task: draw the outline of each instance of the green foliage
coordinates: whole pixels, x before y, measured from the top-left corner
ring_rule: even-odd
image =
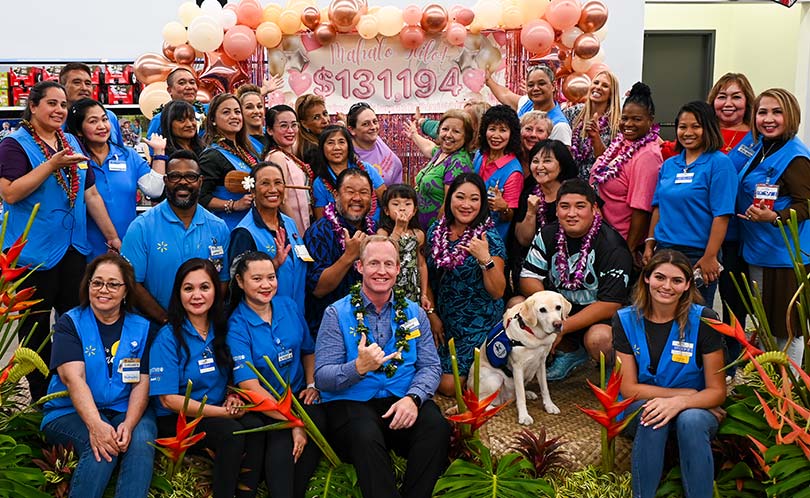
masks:
[[[600,469],[593,466],[589,466],[582,470],[568,474],[563,478],[562,482],[554,481],[557,498],[626,498],[632,496],[631,476],[629,472],[619,473],[613,472],[605,473]]]
[[[765,486],[755,479],[752,469],[745,462],[739,462],[720,474],[714,484],[714,498],[761,498],[765,493]],[[680,466],[674,466],[662,482],[656,494],[656,498],[680,498],[685,495],[682,484]]]
[[[321,459],[319,464],[310,480],[308,488],[306,492],[306,498],[363,498],[357,483],[357,477],[354,467],[346,463],[342,463],[334,468],[327,459]]]
[[[554,496],[554,490],[545,479],[536,479],[532,477],[533,465],[516,453],[507,453],[497,460],[493,459],[489,449],[478,440],[468,443],[476,449],[479,459],[474,462],[458,459],[453,462],[436,484],[434,491],[434,496],[446,498],[482,498],[487,497],[510,498],[521,498],[529,496]]]
[[[797,445],[773,445],[765,452],[764,459],[770,466],[768,474],[773,479],[773,483],[766,489],[768,497],[810,497],[810,460]]]
[[[55,498],[62,498],[68,496],[72,476],[74,471],[78,464],[78,457],[71,444],[66,447],[57,444],[49,449],[42,449],[43,459],[34,459],[33,463],[37,465],[43,472],[46,482],[45,490],[51,492]]]
[[[174,476],[168,477],[169,460],[166,456],[156,456],[155,467],[149,493],[149,498],[205,498],[211,496],[211,486],[212,474],[211,467],[212,463],[210,459],[199,456],[185,456],[184,465],[175,470]]]
[[[38,489],[45,484],[45,477],[38,468],[29,466],[32,458],[32,452],[29,446],[17,443],[12,437],[0,433],[0,496],[11,496],[17,498],[47,498],[51,496]]]

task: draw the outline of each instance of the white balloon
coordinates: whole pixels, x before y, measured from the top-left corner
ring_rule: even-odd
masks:
[[[223,10],[221,4],[216,0],[204,0],[200,6],[203,14],[211,15],[215,17],[219,15],[219,13]]]
[[[560,36],[561,43],[569,49],[573,47],[575,40],[584,32],[579,28],[575,26],[568,29],[564,30]]]
[[[230,9],[223,9],[220,16],[221,23],[224,29],[229,29],[237,24],[237,16],[236,12]]]
[[[608,29],[607,24],[600,29],[594,32],[594,35],[601,41],[599,42],[604,41],[607,36],[608,32]]]
[[[598,53],[593,57],[590,60],[594,63],[603,63],[606,57],[606,55],[605,50],[603,46],[600,46]]]

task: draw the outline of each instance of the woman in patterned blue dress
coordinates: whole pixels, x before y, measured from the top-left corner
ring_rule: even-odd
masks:
[[[456,178],[448,189],[443,217],[433,224],[428,233],[429,252],[427,257],[431,294],[430,299],[437,307],[427,311],[442,364],[442,376],[438,390],[442,394],[453,396],[454,390],[450,356],[445,339],[455,338],[459,372],[466,375],[473,361],[474,349],[482,344],[487,334],[494,324],[502,319],[504,304],[502,299],[506,284],[504,272],[505,246],[493,225],[486,200],[486,188],[482,179],[475,173],[464,173]]]

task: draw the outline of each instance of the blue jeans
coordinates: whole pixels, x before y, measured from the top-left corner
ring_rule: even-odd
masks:
[[[50,443],[66,445],[71,444],[80,457],[71,481],[70,498],[101,498],[116,465],[120,461],[119,475],[115,494],[115,498],[143,498],[147,497],[151,481],[153,468],[154,448],[146,443],[154,441],[157,431],[154,415],[148,408],[132,432],[130,445],[125,453],[121,453],[109,463],[103,458],[98,463],[91,448],[88,428],[77,413],[68,414],[53,420],[44,427],[46,438]],[[101,418],[115,428],[123,422],[126,414],[109,411],[100,411]]]
[[[704,255],[704,249],[695,248],[684,246],[669,246],[661,243],[656,249],[661,249],[666,248],[679,251],[685,255],[693,266]],[[709,308],[713,308],[714,297],[718,287],[718,280],[716,280],[709,284],[705,284],[697,289],[704,301],[704,305]],[[722,264],[722,251],[718,255],[718,259]]]
[[[663,473],[664,455],[666,444],[671,430],[674,430],[678,444],[683,487],[686,498],[712,498],[714,475],[714,464],[710,441],[716,433],[719,424],[715,416],[705,409],[687,409],[680,413],[666,425],[658,429],[642,426],[639,422],[641,413],[628,425],[627,434],[634,437],[631,461],[633,498],[654,498]],[[625,413],[631,413],[644,404],[647,400],[638,400],[631,404]]]

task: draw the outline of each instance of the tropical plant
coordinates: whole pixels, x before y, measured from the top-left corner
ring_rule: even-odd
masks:
[[[557,498],[626,498],[632,496],[631,475],[627,472],[622,473],[604,472],[599,468],[592,466],[588,466],[581,470],[567,474],[561,479],[553,481]]]
[[[533,465],[517,453],[506,453],[499,459],[494,459],[489,449],[481,441],[473,440],[468,443],[474,448],[480,460],[476,463],[460,459],[454,460],[442,477],[438,480],[434,489],[434,496],[446,498],[476,498],[480,497],[521,498],[528,496],[554,496],[554,489],[546,480],[533,477]]]
[[[45,477],[39,468],[29,466],[32,458],[32,451],[29,446],[19,443],[9,436],[4,434],[0,434],[0,496],[4,496],[24,498],[49,498],[49,494],[40,491],[40,487],[44,486],[46,482]]]
[[[516,444],[513,448],[533,465],[535,477],[544,477],[552,475],[557,475],[564,471],[570,463],[561,447],[566,443],[560,437],[548,438],[545,427],[541,427],[536,434],[528,429],[524,429],[516,435]]]
[[[310,480],[305,496],[308,498],[363,498],[359,487],[357,483],[357,477],[354,467],[346,463],[342,463],[336,466],[331,465],[328,459],[322,459]]]
[[[72,476],[74,471],[78,464],[78,458],[71,444],[66,447],[60,444],[53,446],[50,449],[42,448],[43,459],[33,459],[32,462],[38,466],[43,472],[44,477],[46,481],[45,490],[51,492],[55,498],[62,498],[68,496]]]
[[[182,465],[185,454],[188,449],[196,444],[206,436],[205,432],[194,434],[196,427],[203,418],[203,411],[207,397],[203,397],[200,403],[196,418],[187,423],[186,415],[193,385],[191,379],[188,379],[182,410],[178,414],[176,424],[176,433],[174,437],[160,438],[155,440],[155,444],[149,443],[164,455],[168,459],[166,477],[171,482]]]
[[[212,461],[204,456],[190,455],[185,458],[185,465],[176,471],[172,478],[167,477],[168,466],[165,464],[170,461],[164,458],[157,462],[150,487],[149,498],[210,498],[212,494],[211,484],[212,480]]]

